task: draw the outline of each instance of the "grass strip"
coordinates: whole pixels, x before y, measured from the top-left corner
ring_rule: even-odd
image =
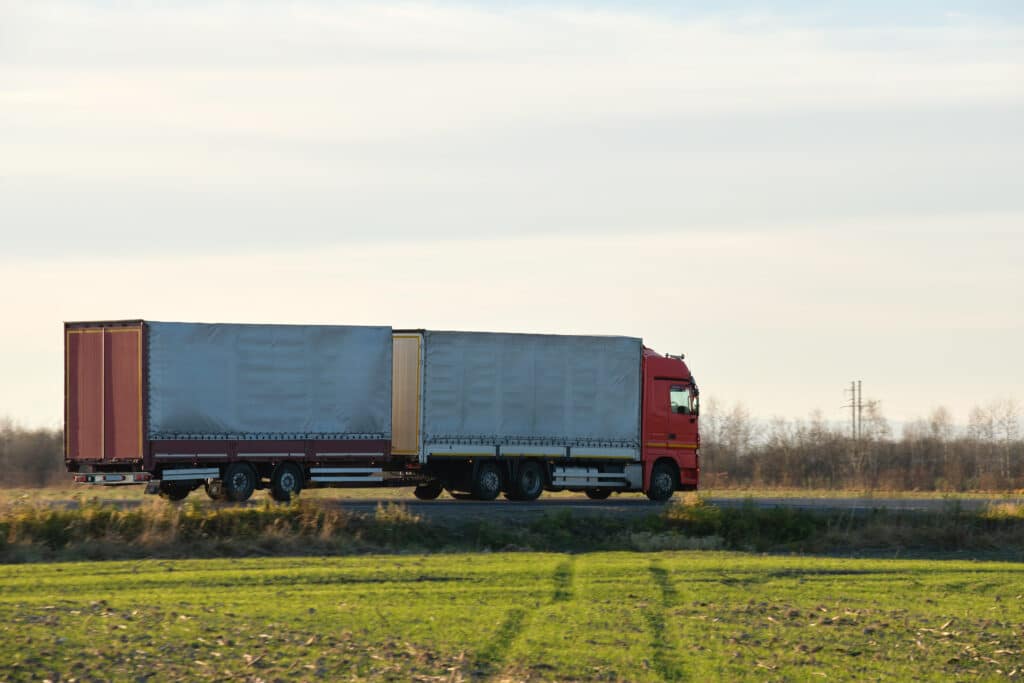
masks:
[[[313,500],[301,500],[288,505],[234,507],[199,501],[174,505],[157,499],[127,510],[105,503],[86,503],[73,510],[26,504],[0,506],[0,561],[7,563],[50,560],[358,554],[373,552],[441,552],[519,550],[585,552],[611,550],[659,551],[695,549],[900,556],[954,555],[1015,560],[1024,559],[1024,506],[1000,502],[980,511],[965,511],[954,501],[939,512],[873,510],[866,513],[757,507],[752,503],[737,507],[719,508],[693,495],[659,513],[647,516],[581,515],[565,510],[535,518],[488,519],[480,516],[427,521],[399,504],[382,504],[371,514],[355,513]],[[553,600],[571,599],[572,564],[556,572]]]

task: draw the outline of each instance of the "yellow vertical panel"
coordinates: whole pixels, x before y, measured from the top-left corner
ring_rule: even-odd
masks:
[[[393,335],[393,380],[392,403],[392,452],[398,454],[413,455],[418,453],[419,446],[420,364],[420,352],[421,336],[411,335]]]

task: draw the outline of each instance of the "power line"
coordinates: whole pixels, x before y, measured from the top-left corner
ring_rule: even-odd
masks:
[[[850,396],[849,403],[842,406],[844,408],[850,408],[851,412],[851,437],[855,442],[859,442],[862,437],[862,418],[864,405],[862,398],[862,380],[850,381],[850,388],[843,393],[849,392]]]

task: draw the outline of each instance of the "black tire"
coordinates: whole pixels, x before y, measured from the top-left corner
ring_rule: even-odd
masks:
[[[161,482],[159,495],[165,499],[174,502],[180,501],[186,498],[193,489],[188,482]]]
[[[296,464],[289,462],[277,464],[272,474],[271,479],[270,495],[276,501],[286,503],[301,492],[304,480],[301,468]]]
[[[209,498],[216,501],[222,501],[226,499],[226,494],[223,481],[218,479],[213,480],[209,480],[204,483],[204,489]]]
[[[599,488],[590,488],[585,490],[585,495],[592,500],[604,500],[608,498],[612,492],[611,489]]]
[[[421,500],[433,500],[439,497],[443,490],[442,484],[438,481],[434,481],[426,484],[421,484],[415,487],[414,492],[415,497]]]
[[[664,502],[671,498],[678,484],[674,468],[666,462],[660,462],[655,464],[652,470],[650,480],[649,487],[646,494],[649,499],[656,502]]]
[[[544,477],[543,470],[538,462],[526,461],[519,464],[508,495],[509,500],[524,501],[531,501],[537,499],[543,491],[544,485]]]
[[[249,499],[255,489],[257,480],[255,470],[248,463],[233,463],[227,467],[223,478],[224,488],[227,499],[236,502],[243,502]]]
[[[495,463],[491,462],[483,462],[478,464],[474,476],[471,492],[475,499],[487,501],[493,500],[500,494],[502,487],[502,479],[500,471]]]

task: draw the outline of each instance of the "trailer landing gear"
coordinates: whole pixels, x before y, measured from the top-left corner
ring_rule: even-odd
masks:
[[[204,488],[206,493],[210,499],[217,501],[222,501],[226,499],[226,494],[222,480],[216,479],[205,481]]]

